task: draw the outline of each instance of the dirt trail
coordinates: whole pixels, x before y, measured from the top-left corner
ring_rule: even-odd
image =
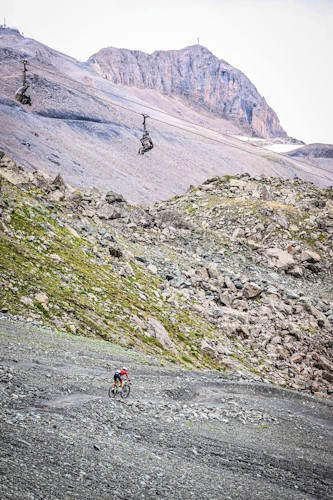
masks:
[[[333,498],[333,417],[333,407],[331,403],[249,380],[241,380],[235,374],[226,378],[211,372],[188,372],[174,365],[161,364],[159,359],[102,342],[63,334],[3,319],[0,323],[0,396],[1,400],[0,497],[6,499],[150,499],[154,498],[169,499],[326,499]],[[133,379],[131,397],[124,402],[110,400],[107,395],[112,369],[127,364]]]

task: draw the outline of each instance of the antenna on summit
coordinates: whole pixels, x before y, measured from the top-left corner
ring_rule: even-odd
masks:
[[[4,16],[4,21],[3,28],[4,28],[8,27],[6,25],[6,19]]]
[[[199,36],[197,39],[197,45],[199,45]]]

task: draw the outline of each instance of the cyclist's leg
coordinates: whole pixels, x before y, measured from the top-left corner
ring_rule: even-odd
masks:
[[[119,377],[116,373],[114,376],[114,380],[112,388],[113,391],[115,391],[117,387],[117,383],[119,379]]]
[[[120,389],[121,391],[121,386],[122,380],[121,376],[118,373],[116,377],[115,376],[116,380],[116,386],[118,391],[118,389],[120,385]]]

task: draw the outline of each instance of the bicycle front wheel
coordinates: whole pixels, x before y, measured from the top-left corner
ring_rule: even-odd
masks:
[[[122,390],[122,394],[121,392],[123,398],[127,398],[129,396],[130,392],[130,385],[126,384],[125,383]]]

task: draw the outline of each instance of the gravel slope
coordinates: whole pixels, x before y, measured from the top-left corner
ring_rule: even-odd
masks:
[[[172,499],[269,499],[333,499],[332,432],[332,404],[325,401],[232,376],[227,379],[212,372],[191,372],[163,363],[158,359],[100,341],[72,336],[5,319],[0,319],[0,382],[1,416],[0,467],[1,472],[0,497],[4,499],[99,499]],[[125,402],[110,400],[107,395],[112,370],[122,364],[128,365],[133,380],[131,396]]]

